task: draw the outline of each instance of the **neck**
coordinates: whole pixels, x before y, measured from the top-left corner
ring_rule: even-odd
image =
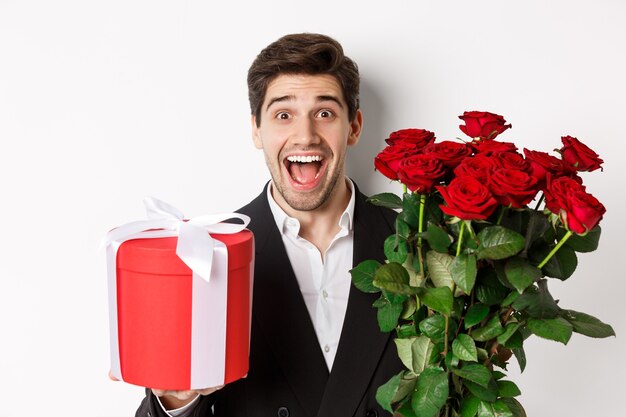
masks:
[[[339,221],[349,202],[351,197],[351,191],[347,184],[347,179],[341,179],[336,185],[327,201],[315,210],[305,211],[295,210],[284,201],[278,193],[272,192],[274,198],[277,203],[289,216],[297,219],[300,223],[300,230],[299,235],[310,242],[317,247],[321,254],[323,255],[340,228]]]

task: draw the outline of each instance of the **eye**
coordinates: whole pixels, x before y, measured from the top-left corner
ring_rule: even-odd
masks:
[[[276,119],[283,120],[287,120],[291,118],[291,116],[289,113],[285,112],[278,112],[275,117]]]
[[[334,113],[330,110],[325,109],[323,110],[322,110],[317,113],[317,117],[322,118],[330,118],[334,116]]]

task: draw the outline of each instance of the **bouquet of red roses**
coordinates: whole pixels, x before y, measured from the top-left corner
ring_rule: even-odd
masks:
[[[557,157],[544,152],[524,149],[522,155],[514,143],[495,140],[499,135],[511,127],[501,115],[474,111],[459,116],[465,122],[459,128],[472,139],[466,142],[436,141],[434,133],[421,129],[407,129],[393,132],[386,141],[388,145],[374,160],[376,169],[390,179],[402,183],[404,190],[402,197],[387,192],[369,198],[373,203],[398,210],[395,233],[383,242],[387,263],[368,260],[351,270],[354,285],[363,291],[381,294],[375,303],[381,332],[394,331],[398,354],[406,368],[378,389],[377,399],[383,408],[397,415],[422,417],[525,416],[523,408],[515,398],[521,393],[515,383],[506,379],[505,372],[510,358],[515,355],[522,372],[526,363],[523,341],[533,335],[567,344],[573,332],[599,338],[615,335],[612,327],[587,314],[564,308],[555,301],[548,289],[548,278],[567,280],[577,268],[577,252],[590,252],[597,248],[601,231],[598,225],[605,212],[605,206],[586,190],[579,172],[601,170],[602,158],[575,137],[564,136]]]

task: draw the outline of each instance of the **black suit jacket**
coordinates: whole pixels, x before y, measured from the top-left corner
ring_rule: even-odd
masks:
[[[373,303],[379,294],[366,294],[351,286],[344,324],[332,371],[329,373],[303,298],[267,200],[267,194],[265,189],[258,197],[238,211],[251,217],[249,228],[255,235],[255,272],[251,342],[250,369],[248,377],[229,385],[212,395],[202,398],[193,415],[198,417],[211,416],[213,404],[215,416],[234,417],[344,417],[357,416],[370,417],[388,415],[376,404],[375,395],[377,388],[402,369],[391,334],[380,332]],[[357,188],[355,203],[353,265],[368,259],[384,260],[383,242],[393,231],[395,212],[368,204]],[[163,415],[157,402],[149,391],[136,415],[143,417]]]

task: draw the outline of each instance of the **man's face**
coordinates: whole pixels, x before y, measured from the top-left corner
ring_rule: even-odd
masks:
[[[361,133],[362,119],[360,110],[352,122],[348,118],[348,109],[340,86],[336,79],[329,75],[280,75],[269,84],[261,110],[261,123],[258,128],[252,116],[253,137],[256,147],[264,151],[266,161],[274,183],[274,196],[280,204],[281,199],[295,210],[308,211],[318,209],[331,198],[339,181],[344,181],[344,168],[347,146],[356,144]]]

